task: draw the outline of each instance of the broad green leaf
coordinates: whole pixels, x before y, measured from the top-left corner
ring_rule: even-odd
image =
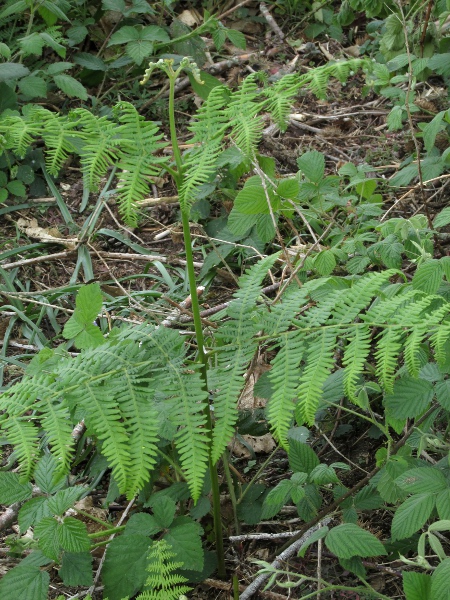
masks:
[[[450,600],[450,588],[449,584],[450,578],[450,558],[447,558],[437,566],[431,577],[431,595],[430,593],[431,600]]]
[[[42,496],[40,497],[32,498],[29,500],[20,508],[18,516],[18,521],[21,533],[24,534],[30,526],[35,525],[45,517],[51,517],[51,512],[48,506],[48,499]]]
[[[16,180],[12,180],[6,186],[8,190],[12,195],[23,198],[26,196],[26,189],[24,185],[21,181]]]
[[[371,510],[379,508],[383,505],[383,500],[380,495],[377,491],[375,487],[371,486],[366,486],[359,492],[358,492],[354,498],[354,507],[358,510]]]
[[[440,262],[441,263],[445,278],[446,278],[447,282],[450,282],[450,256],[443,256],[445,257],[441,257]]]
[[[40,77],[31,75],[21,79],[18,83],[18,86],[22,94],[31,98],[35,98],[39,97],[44,98],[47,96],[47,85],[44,79]]]
[[[95,71],[106,71],[108,67],[104,61],[99,57],[89,53],[85,52],[79,52],[72,60],[77,64],[85,68]]]
[[[75,486],[58,492],[48,499],[48,506],[51,513],[56,516],[61,516],[70,508],[75,504],[86,490],[86,489],[81,486]]]
[[[144,535],[150,537],[161,531],[161,527],[153,515],[145,513],[136,513],[131,516],[126,525],[124,535]],[[169,497],[164,499],[171,500]]]
[[[439,469],[435,467],[420,467],[418,468],[410,469],[396,479],[396,484],[408,493],[415,494],[419,494],[429,492],[439,492],[445,490],[447,487],[447,482],[445,477]]]
[[[11,55],[11,51],[8,45],[2,42],[0,42],[0,56],[7,59],[8,60],[9,59]]]
[[[17,79],[24,77],[30,73],[29,69],[20,63],[5,62],[0,65],[0,82]]]
[[[403,124],[402,122],[403,112],[403,108],[400,106],[394,106],[389,113],[387,117],[387,123],[389,131],[396,131],[402,128]]]
[[[334,254],[331,250],[324,250],[319,252],[314,259],[314,266],[320,275],[325,276],[330,275],[333,271],[336,265],[336,260]]]
[[[436,500],[436,506],[438,514],[440,519],[445,520],[446,523],[450,518],[450,489],[445,489],[438,494]]]
[[[268,198],[264,189],[261,184],[259,185],[246,185],[237,195],[234,201],[234,209],[242,214],[253,215],[263,213],[269,213],[268,202]],[[271,201],[273,198],[273,193],[267,192]]]
[[[108,47],[114,45],[121,44],[125,44],[133,40],[139,39],[139,32],[135,27],[131,26],[123,26],[111,36],[108,43]]]
[[[31,483],[20,483],[20,474],[9,472],[0,472],[0,504],[8,505],[26,500],[32,497],[32,487]]]
[[[90,542],[85,523],[72,517],[65,517],[62,522],[58,524],[58,538],[60,545],[65,551],[78,553],[88,551],[90,548]]]
[[[61,61],[59,62],[49,64],[47,68],[46,69],[47,74],[52,76],[57,75],[73,67],[75,63]]]
[[[98,282],[83,286],[79,290],[76,299],[76,309],[83,322],[88,323],[92,323],[96,318],[102,307],[102,293]]]
[[[126,54],[132,58],[137,65],[141,65],[145,58],[149,57],[153,52],[154,44],[150,41],[140,39],[128,42],[126,46]]]
[[[154,516],[161,529],[169,528],[174,518],[176,510],[176,504],[171,498],[167,498],[161,497],[156,497],[150,501],[150,506],[152,507]]]
[[[57,470],[57,463],[54,457],[50,454],[46,454],[39,460],[34,473],[34,477],[36,484],[40,489],[43,492],[50,495],[65,486],[65,479],[60,477],[55,479],[55,475]]]
[[[443,271],[441,263],[437,259],[433,259],[419,265],[413,277],[412,284],[414,289],[419,289],[430,294],[435,294],[440,286],[443,278]]]
[[[433,225],[435,229],[448,225],[450,222],[450,207],[446,207],[441,211],[437,214],[433,221]]]
[[[146,571],[147,561],[147,552],[151,542],[150,538],[144,535],[126,535],[115,538],[109,545],[106,551],[106,555],[102,575],[102,579],[105,586],[105,590],[104,595],[111,600],[121,600],[125,597],[132,597],[143,587],[148,575]]]
[[[67,552],[63,555],[61,568],[58,573],[65,586],[90,586],[93,580],[92,565],[92,555],[88,552]]]
[[[441,520],[433,523],[429,526],[429,531],[450,531],[450,520]]]
[[[434,145],[437,135],[441,130],[445,128],[445,124],[443,121],[446,111],[442,111],[437,114],[434,117],[429,123],[427,123],[423,129],[423,138],[426,151],[429,152],[431,151]]]
[[[276,487],[269,492],[264,501],[262,515],[262,519],[270,519],[275,516],[288,501],[293,486],[291,480],[286,479],[278,483]]]
[[[323,154],[315,150],[307,152],[297,159],[297,164],[299,168],[303,173],[307,179],[314,183],[318,184],[324,177],[325,169],[325,159]]]
[[[330,531],[325,539],[325,543],[329,550],[340,558],[349,559],[354,556],[367,557],[386,555],[387,553],[382,543],[371,533],[351,523],[345,523],[334,528]]]
[[[322,496],[318,488],[315,484],[309,484],[304,487],[305,496],[304,496],[297,505],[297,510],[298,514],[302,519],[303,521],[307,522],[313,518],[317,515],[322,503]]]
[[[315,467],[319,465],[320,461],[313,449],[309,445],[300,442],[294,438],[289,438],[289,464],[292,471],[297,472],[311,473]]]
[[[337,476],[333,467],[325,464],[319,464],[313,469],[309,475],[309,480],[314,483],[318,485],[325,485],[331,483],[338,483],[339,481]]]
[[[59,89],[70,97],[75,97],[84,100],[88,100],[88,94],[86,88],[78,81],[69,75],[65,74],[55,75],[53,79],[56,85]]]
[[[405,594],[406,600],[431,600],[430,594],[431,592],[431,585],[432,581],[430,575],[423,573],[411,572],[403,571],[403,587]]]
[[[219,86],[223,86],[223,83],[218,79],[212,75],[205,71],[201,71],[200,73],[203,84],[201,84],[193,77],[192,73],[188,73],[187,75],[190,81],[190,83],[194,91],[201,99],[205,100],[208,98],[210,91],[214,88]]]
[[[19,566],[12,569],[5,574],[0,581],[0,598],[15,600],[47,600],[50,577],[48,573],[35,566]]]
[[[256,224],[257,220],[257,215],[252,215],[244,214],[240,212],[233,208],[228,218],[228,222],[227,224],[230,231],[236,235],[243,236]]]
[[[34,535],[38,540],[39,547],[45,555],[55,561],[59,560],[61,549],[58,537],[58,522],[52,517],[45,517],[39,521],[39,522],[34,528]]]
[[[176,554],[174,558],[174,562],[183,562],[183,568],[190,570],[199,571],[203,570],[204,560],[204,555],[202,545],[201,534],[203,530],[199,524],[188,517],[183,516],[174,520],[169,530],[163,538],[172,546],[173,550]]]
[[[296,200],[299,194],[300,186],[298,179],[294,178],[288,178],[290,179],[285,179],[280,182],[277,187],[276,192],[280,197],[287,198],[294,200]]]
[[[428,408],[433,398],[434,390],[431,383],[422,379],[416,379],[406,376],[394,382],[393,394],[385,396],[384,402],[386,407],[393,418],[400,420],[410,418],[414,418]]]
[[[231,29],[226,29],[226,34],[231,43],[236,47],[240,49],[245,50],[246,48],[246,39],[243,33],[239,31]]]
[[[305,491],[303,485],[306,481],[308,477],[306,473],[300,473],[298,472],[293,474],[291,478],[292,488],[290,494],[291,494],[291,498],[294,504],[298,504],[305,495]]]
[[[409,497],[403,504],[398,507],[394,515],[391,528],[393,540],[401,540],[409,537],[422,528],[430,516],[435,505],[436,499],[434,494],[423,493]]]
[[[261,214],[257,216],[256,229],[257,234],[262,242],[270,242],[274,237],[276,233],[271,214]]]

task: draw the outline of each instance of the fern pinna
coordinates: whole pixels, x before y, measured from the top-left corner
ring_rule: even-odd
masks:
[[[45,349],[31,362],[26,377],[0,396],[1,427],[6,438],[15,448],[23,479],[31,478],[43,444],[48,444],[62,472],[68,473],[74,445],[71,433],[74,424],[83,419],[109,463],[120,490],[131,497],[147,482],[157,462],[159,445],[166,443],[171,431],[180,457],[181,466],[194,498],[199,498],[210,453],[214,461],[218,461],[232,436],[238,413],[238,400],[245,383],[245,375],[254,354],[262,347],[274,354],[268,376],[274,390],[267,406],[268,419],[275,437],[282,445],[286,445],[287,433],[293,422],[312,424],[321,401],[324,385],[333,371],[343,369],[342,395],[357,403],[357,390],[370,361],[388,400],[400,374],[416,379],[423,364],[434,356],[444,372],[448,369],[448,342],[450,330],[450,304],[443,296],[426,294],[407,283],[390,283],[401,274],[392,270],[350,278],[322,278],[308,282],[302,287],[290,286],[282,301],[272,306],[261,297],[262,280],[278,258],[275,254],[255,264],[240,280],[240,287],[226,311],[220,317],[208,380],[214,417],[214,432],[209,432],[204,411],[208,398],[197,364],[191,361],[188,346],[178,331],[149,325],[113,329],[103,345],[73,357],[62,351]]]

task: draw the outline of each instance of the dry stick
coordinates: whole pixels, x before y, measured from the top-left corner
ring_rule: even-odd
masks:
[[[227,591],[231,593],[232,589],[231,584],[226,582],[212,579],[208,578],[202,582],[202,583],[210,586],[216,588]],[[259,593],[262,598],[266,598],[269,600],[289,600],[287,596],[279,594],[274,592],[266,591],[260,591]],[[244,591],[246,589],[244,585],[239,585],[239,592]],[[242,596],[239,597],[242,598]]]
[[[73,253],[76,250],[72,249],[48,255],[44,255],[36,257],[30,259],[26,259],[14,262],[15,263],[0,264],[0,267],[5,270],[13,269],[13,268],[46,261],[50,261],[57,260],[61,258],[64,258]]]
[[[187,264],[185,260],[174,258],[169,259],[169,258],[163,256],[153,255],[146,255],[126,253],[119,253],[98,251],[97,253],[99,257],[105,258],[109,258],[115,260],[147,261],[146,262],[158,261],[164,263],[172,264],[176,264],[184,266]],[[203,262],[193,262],[194,266],[200,268],[203,266]]]
[[[175,204],[179,202],[179,196],[177,195],[175,196],[171,196],[151,198],[144,199],[138,202],[137,205],[139,208],[148,207],[158,206],[162,204]]]
[[[288,560],[311,536],[316,531],[323,526],[327,525],[332,520],[331,517],[325,517],[319,522],[311,527],[299,537],[297,533],[297,539],[292,543],[282,552],[278,556],[270,565],[275,569],[277,569],[281,567],[284,561]],[[271,573],[263,573],[256,578],[245,590],[240,596],[240,600],[246,600],[252,597],[259,589],[263,584],[271,575]]]
[[[232,543],[251,540],[274,540],[286,538],[291,538],[296,535],[297,535],[298,531],[289,531],[291,532],[273,533],[265,533],[245,534],[233,536],[229,536],[228,540]]]
[[[267,7],[264,2],[261,2],[259,7],[262,14],[271,29],[274,31],[281,41],[283,41],[285,36],[283,32],[278,25]]]

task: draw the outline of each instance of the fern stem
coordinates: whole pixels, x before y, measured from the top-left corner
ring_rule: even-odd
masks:
[[[240,525],[239,521],[237,517],[237,504],[235,491],[234,484],[230,471],[228,459],[229,459],[227,450],[222,456],[222,462],[229,492],[233,511],[233,517],[235,526],[236,534],[239,535],[240,531]]]
[[[204,338],[198,297],[196,291],[196,281],[189,218],[189,204],[180,203],[185,251],[191,300],[191,308],[193,316],[198,353],[197,359],[202,365],[201,372],[205,388],[208,391],[208,380],[207,376],[208,364],[204,343]],[[220,501],[220,493],[217,466],[213,464],[210,451],[207,458],[211,481],[213,513],[213,517],[218,567],[218,576],[223,579],[226,575]],[[174,103],[175,95],[175,81],[178,73],[169,73],[169,119],[170,133],[174,157],[177,167],[177,173],[174,178],[179,194],[183,179],[183,164],[176,132]],[[207,403],[204,410],[207,426],[208,434],[211,438],[212,428],[212,420],[210,408]]]

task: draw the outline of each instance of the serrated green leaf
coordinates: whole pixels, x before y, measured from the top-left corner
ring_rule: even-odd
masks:
[[[5,599],[30,600],[47,600],[50,577],[46,571],[41,571],[39,567],[33,566],[19,566],[12,569],[4,575],[0,581],[0,597]]]
[[[39,521],[34,528],[34,535],[38,542],[39,547],[46,556],[57,562],[61,553],[61,549],[58,537],[58,522],[52,517],[45,517]]]
[[[231,43],[236,47],[240,49],[245,50],[246,48],[246,40],[245,35],[241,32],[236,30],[230,29],[226,29],[226,34]]]
[[[77,64],[87,69],[95,71],[106,71],[108,67],[104,61],[99,57],[89,53],[85,52],[81,52],[74,56],[73,61]]]
[[[436,500],[436,506],[439,517],[442,520],[450,520],[450,489],[445,489],[438,494]]]
[[[144,535],[150,537],[161,531],[161,527],[153,515],[148,514],[144,513],[136,513],[131,516],[126,525],[124,535]]]
[[[189,79],[192,87],[194,91],[198,96],[204,100],[208,98],[209,94],[214,87],[223,86],[223,83],[218,79],[212,75],[205,71],[200,71],[201,79],[203,83],[201,84],[197,82],[192,73],[186,73]]]
[[[63,330],[63,335],[67,340],[73,339],[79,334],[83,331],[84,326],[84,322],[78,322],[78,321],[73,314],[66,323]]]
[[[125,535],[114,539],[108,546],[102,573],[102,577],[105,587],[105,591],[104,595],[111,600],[121,600],[125,597],[132,597],[143,587],[148,575],[146,571],[147,561],[147,552],[152,540],[144,535]]]
[[[228,218],[227,226],[232,233],[239,236],[243,236],[256,224],[257,220],[257,215],[249,215],[241,213],[233,208]]]
[[[73,487],[58,491],[58,492],[48,499],[48,507],[52,515],[61,516],[78,501],[85,491],[85,489],[81,486],[75,486]]]
[[[325,158],[323,154],[317,151],[310,151],[307,152],[297,159],[297,164],[300,169],[308,180],[317,184],[324,178],[325,168]]]
[[[411,572],[403,571],[403,587],[405,594],[407,600],[431,600],[430,594],[431,592],[431,585],[432,581],[430,575],[423,573]]]
[[[44,79],[40,77],[36,76],[28,76],[23,78],[18,82],[18,86],[20,90],[23,94],[29,98],[36,98],[38,97],[45,98],[47,94],[47,85]]]
[[[450,207],[446,207],[441,211],[437,214],[433,221],[433,225],[436,229],[448,225],[450,222]]]
[[[404,503],[399,506],[394,515],[391,528],[393,541],[407,538],[422,528],[430,516],[435,504],[436,498],[434,494],[429,494],[425,493],[415,495],[407,499]]]
[[[315,467],[319,465],[320,461],[313,449],[308,445],[293,438],[289,438],[289,464],[292,471],[297,472],[311,473]]]
[[[237,194],[234,203],[234,209],[240,213],[248,215],[252,215],[269,213],[268,202],[266,192],[261,184],[257,185],[254,184],[250,185],[245,185],[243,189]],[[268,192],[269,198],[273,200],[273,193]]]
[[[51,512],[48,507],[48,499],[44,497],[36,497],[29,500],[19,509],[18,520],[20,531],[23,535],[27,531],[29,527],[36,524],[45,517],[51,517]]]
[[[76,337],[74,341],[77,348],[82,349],[86,349],[96,347],[102,345],[105,341],[101,332],[99,328],[92,324],[87,323],[89,324],[85,324],[83,331],[79,333]]]
[[[330,275],[333,271],[336,265],[336,259],[334,253],[330,250],[324,250],[319,252],[314,259],[314,266],[320,275],[325,276]]]
[[[154,517],[156,521],[159,525],[161,529],[169,528],[174,519],[175,514],[176,510],[176,505],[175,501],[170,498],[160,496],[150,500],[150,505],[153,510]]]
[[[26,189],[24,185],[21,181],[16,180],[12,180],[6,186],[8,190],[12,195],[23,198],[26,197]]]
[[[202,571],[204,563],[204,554],[202,546],[201,534],[203,530],[199,524],[188,517],[179,517],[173,521],[169,530],[163,538],[172,546],[173,550],[176,554],[174,558],[174,562],[183,562],[183,568],[189,570]]]
[[[131,41],[139,39],[139,32],[135,27],[131,26],[123,26],[116,32],[112,34],[110,38],[108,43],[108,47],[114,45],[121,44],[125,44]]]
[[[69,75],[65,74],[61,74],[59,75],[55,75],[53,79],[56,85],[59,89],[70,97],[75,97],[84,100],[88,100],[88,94],[86,88],[78,81]]]
[[[434,117],[429,123],[427,123],[423,129],[423,138],[426,151],[430,152],[434,146],[437,134],[443,129],[445,128],[445,124],[443,121],[446,111],[442,111],[437,114]]]
[[[130,56],[137,65],[141,65],[145,58],[149,57],[153,52],[154,44],[150,41],[140,39],[128,42],[125,50],[127,55]]]
[[[355,556],[364,557],[368,557],[386,555],[387,553],[382,543],[371,533],[363,529],[352,523],[345,523],[334,528],[330,531],[325,539],[325,543],[329,550],[340,558],[349,559]]]
[[[300,190],[300,186],[299,181],[295,178],[288,178],[290,179],[285,179],[280,182],[277,187],[276,192],[280,196],[284,198],[288,198],[294,200],[296,200],[298,196]]]
[[[51,494],[61,489],[65,484],[64,478],[59,477],[55,480],[55,476],[57,469],[57,463],[54,457],[50,454],[45,454],[39,461],[36,467],[34,474],[36,484],[40,489],[43,492],[47,494]]]
[[[261,214],[257,216],[256,228],[256,232],[262,242],[270,242],[274,237],[276,232],[272,217],[270,214]]]
[[[88,551],[90,548],[90,542],[85,523],[72,517],[65,517],[58,525],[57,535],[60,546],[66,551],[78,553]]]
[[[439,469],[435,467],[420,467],[418,468],[410,469],[401,475],[396,480],[396,484],[405,491],[412,494],[417,494],[429,492],[440,492],[447,488],[447,482],[445,477]]]
[[[428,408],[433,398],[434,390],[431,383],[422,379],[417,379],[407,376],[397,380],[394,384],[392,395],[386,395],[384,401],[386,407],[393,418],[399,420],[416,417]]]
[[[65,586],[90,586],[93,580],[92,563],[92,557],[89,552],[65,552],[62,558],[62,566],[58,573]]]
[[[440,286],[443,278],[443,271],[441,263],[437,259],[433,259],[419,265],[413,277],[412,284],[414,289],[419,289],[430,294],[435,294]]]
[[[450,600],[450,588],[449,584],[450,578],[450,558],[447,558],[437,566],[431,577],[431,592],[430,596],[432,600]]]
[[[26,500],[30,498],[32,494],[32,485],[29,483],[20,483],[20,476],[18,473],[4,472],[0,472],[0,504],[8,505]]]
[[[371,510],[379,508],[383,505],[383,499],[374,487],[370,486],[366,486],[359,492],[358,492],[354,498],[354,507],[358,510]]]
[[[93,283],[84,286],[79,289],[76,299],[76,306],[77,312],[80,316],[83,322],[87,323],[91,323],[96,319],[98,314],[101,310],[103,301],[101,289],[98,283]]]
[[[312,533],[301,547],[298,552],[298,557],[304,557],[307,549],[314,543],[325,537],[329,531],[328,526],[322,526]]]
[[[262,519],[270,519],[278,513],[287,502],[290,496],[293,485],[290,480],[282,480],[276,487],[271,490],[266,497],[263,504]]]
[[[313,469],[309,475],[309,480],[314,483],[318,485],[325,485],[331,483],[338,483],[339,480],[335,472],[333,467],[325,464],[319,464]]]
[[[19,79],[29,74],[29,69],[23,65],[19,63],[7,62],[0,64],[0,82],[4,82],[10,80]]]

